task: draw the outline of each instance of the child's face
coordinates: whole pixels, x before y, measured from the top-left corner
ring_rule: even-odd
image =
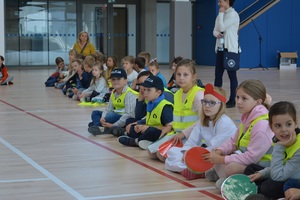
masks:
[[[139,79],[137,80],[137,84],[141,84],[144,83],[144,82],[147,78],[149,76],[143,76],[139,77]],[[144,87],[141,85],[137,86],[139,87],[139,93],[144,94]]]
[[[69,53],[69,62],[70,62],[75,59],[75,55],[71,53],[70,55]]]
[[[241,88],[237,90],[236,97],[237,105],[238,109],[241,114],[250,114],[250,113],[255,106],[261,104],[260,102],[263,100],[256,100],[254,99],[249,95]]]
[[[175,72],[176,66],[177,66],[173,61],[172,66],[172,71]]]
[[[137,64],[134,64],[133,66],[134,70],[135,70],[139,72],[140,70]]]
[[[126,71],[131,70],[129,69],[133,69],[133,63],[127,62],[129,61],[124,61],[123,63],[123,67],[125,70]]]
[[[112,68],[114,66],[113,59],[109,57],[110,58],[108,58],[106,63],[107,67]]]
[[[89,66],[90,65],[85,64],[84,65],[84,71],[89,72],[93,69]]]
[[[196,75],[194,73],[193,75],[191,71],[188,67],[184,66],[179,66],[181,67],[178,67],[175,75],[175,79],[177,84],[184,90],[192,88],[194,84],[196,79]]]
[[[97,78],[99,78],[102,72],[102,70],[100,70],[98,66],[93,66],[92,71],[93,76]]]
[[[72,63],[73,71],[77,72],[79,68],[80,69],[81,69],[81,65],[79,63],[75,62]]]
[[[210,94],[206,94],[204,97],[202,105],[202,109],[203,109],[205,115],[209,117],[210,119],[214,119],[218,113],[222,104],[222,102],[214,96]],[[212,105],[209,105],[210,104]]]
[[[144,87],[144,95],[145,99],[149,101],[153,101],[157,99],[160,96],[161,92],[162,91],[155,89],[157,88],[151,87],[153,88]]]
[[[4,61],[0,58],[0,65],[2,65]]]
[[[127,83],[127,79],[122,78],[118,78],[114,77],[112,79],[111,77],[112,86],[114,89],[119,90],[123,89],[126,85]]]
[[[159,74],[159,69],[157,69],[155,65],[150,65],[149,64],[148,69],[154,76],[157,76],[158,72]]]
[[[64,68],[64,62],[60,62],[60,64],[59,62],[57,66],[59,70],[63,70]]]
[[[271,128],[274,133],[275,133],[275,137],[281,142],[286,142],[289,140],[296,140],[296,134],[295,129],[296,129],[298,125],[297,124],[289,114],[285,114],[281,115],[276,115],[272,117],[272,123]],[[293,142],[292,143],[293,145]]]

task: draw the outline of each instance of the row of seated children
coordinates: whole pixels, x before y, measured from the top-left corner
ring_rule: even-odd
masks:
[[[229,135],[235,133],[234,136],[217,148],[213,148],[210,146],[211,153],[205,156],[205,159],[215,164],[214,168],[206,173],[205,175],[209,180],[216,181],[218,186],[227,177],[233,174],[239,173],[243,173],[247,166],[253,163],[259,163],[260,160],[262,165],[270,165],[270,155],[269,151],[272,146],[272,141],[273,133],[270,128],[266,116],[268,113],[268,105],[266,101],[266,90],[264,86],[260,81],[254,80],[247,80],[240,84],[237,90],[237,99],[240,105],[239,111],[243,114],[241,120],[242,122],[240,127],[234,132],[234,125],[227,127],[228,123],[224,123],[226,128],[231,127],[232,131],[228,130]],[[225,97],[221,94],[212,89],[207,88],[207,92],[205,97],[202,101],[202,109],[211,109],[221,103],[224,109]],[[130,127],[129,131],[129,135],[119,137],[119,142],[126,145],[133,146],[138,146],[141,140],[129,137],[131,132],[135,134],[138,132],[147,130],[150,126],[145,126],[146,129],[137,129]],[[100,115],[97,119],[92,117],[93,121],[91,125],[99,124],[96,125],[106,127],[105,133],[109,133],[109,128],[115,126],[119,126],[118,123],[114,124],[108,117]],[[183,103],[188,99],[196,99],[194,98],[185,98],[182,103],[182,93],[179,92],[185,89],[184,81],[179,79],[181,75],[180,71],[181,65],[178,65],[176,72],[176,79],[179,84],[183,84],[180,89],[176,94],[174,103],[179,105]],[[177,122],[175,119],[172,123],[173,128],[177,126],[182,130],[190,126],[194,122]],[[182,140],[185,136],[181,131],[175,136]],[[146,125],[147,123],[147,119],[152,119],[149,111],[146,117]],[[166,163],[166,168],[172,166],[171,161]],[[103,133],[98,127],[93,126],[100,134]],[[173,115],[177,117],[176,107],[175,105]],[[199,128],[204,126],[200,124],[195,131],[199,133]],[[161,94],[160,90],[156,88],[156,95]],[[204,142],[209,144],[211,140],[209,138]],[[159,138],[163,137],[168,133],[160,132],[163,133]],[[213,100],[205,99],[210,97],[213,98],[218,98]],[[152,83],[153,78],[147,81]],[[190,104],[190,113],[192,110],[192,106]],[[112,103],[115,103],[116,98],[114,98]],[[178,118],[179,119],[184,118],[184,115]],[[182,159],[183,154],[178,156]],[[123,103],[126,109],[125,103],[126,99]],[[235,153],[238,149],[240,153]],[[149,86],[147,83],[143,86]],[[215,109],[219,112],[221,109]],[[111,110],[112,114],[114,112],[112,108]],[[203,138],[198,140],[202,142]],[[207,115],[201,114],[202,117]],[[117,117],[121,118],[122,114]],[[150,106],[146,108],[150,110]],[[249,137],[250,134],[254,137]],[[194,73],[188,72],[192,75]],[[168,104],[162,104],[166,106]],[[154,154],[148,154],[152,156]]]
[[[174,103],[174,113],[176,113],[176,119],[179,119],[186,120],[186,122],[180,122],[172,124],[173,128],[178,132],[180,132],[184,129],[190,126],[198,119],[198,115],[200,110],[201,99],[203,98],[203,89],[196,85],[196,66],[194,62],[188,59],[184,59],[177,67],[176,71],[176,75],[181,85],[180,91],[175,94]],[[105,116],[103,117],[101,111],[93,111],[92,116],[92,121],[89,125],[89,132],[95,135],[105,133],[110,133],[109,128],[114,127],[125,127],[126,124],[124,120],[121,126],[113,121],[112,122],[109,114],[109,117]],[[126,119],[135,117],[132,107],[136,105],[136,102],[126,102],[126,98],[125,101],[119,101],[122,102],[122,107],[125,108],[126,115]],[[142,102],[144,108],[143,108],[145,115],[143,116],[144,118],[147,112],[150,107],[151,103],[146,104],[145,101],[146,99],[142,93],[145,92],[145,88],[141,87],[144,91],[140,94],[137,102]],[[114,104],[115,106],[109,105],[104,113],[110,112],[114,112],[113,108],[117,106],[115,99],[110,99],[111,104]],[[185,119],[184,116],[185,113],[180,110],[184,107],[187,111],[189,116]],[[108,127],[104,124],[100,122],[105,120],[110,122],[110,126]],[[159,141],[172,137],[173,131],[170,135],[162,137]],[[100,125],[107,128],[102,131],[99,127]],[[154,152],[158,149],[154,149],[151,153],[156,153]],[[140,111],[143,109],[138,109],[136,110]],[[131,108],[132,109],[128,109],[127,106]],[[129,124],[129,126],[136,124]],[[151,143],[156,141],[152,140]],[[126,129],[131,130],[127,127]],[[140,116],[137,120],[141,118]],[[140,85],[141,83],[139,79]]]

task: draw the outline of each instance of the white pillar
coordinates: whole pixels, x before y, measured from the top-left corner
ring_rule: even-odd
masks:
[[[5,21],[4,18],[5,20],[4,12],[5,14],[4,4],[4,0],[0,0],[0,55],[4,56],[5,57],[5,29]]]
[[[181,56],[184,58],[187,58],[192,59],[192,6],[191,2],[187,0],[186,1],[180,0],[182,1],[174,1],[170,2],[170,59],[171,61],[174,57]]]

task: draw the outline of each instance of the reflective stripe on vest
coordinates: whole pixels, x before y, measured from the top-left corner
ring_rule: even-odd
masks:
[[[247,151],[247,148],[250,142],[251,136],[251,132],[253,127],[258,121],[263,120],[268,120],[268,114],[264,114],[266,115],[262,115],[253,120],[245,133],[244,132],[244,124],[241,123],[240,125],[239,134],[238,140],[236,141],[236,145],[239,150],[244,153],[245,152]],[[273,145],[272,145],[265,154],[260,160],[258,164],[265,167],[270,166],[271,159],[272,157]]]
[[[199,118],[198,113],[193,111],[192,108],[194,100],[196,95],[199,90],[204,91],[204,89],[199,87],[195,84],[188,92],[184,101],[184,103],[182,99],[183,91],[181,88],[175,93],[174,98],[173,123],[172,121],[172,123],[173,129],[177,132],[179,132],[187,128],[195,123]]]
[[[120,95],[120,96],[116,98],[114,94],[115,90],[113,90],[111,94],[112,104],[114,109],[114,113],[115,112],[119,114],[124,114],[125,112],[125,98],[127,93],[130,92],[136,95],[137,96],[138,96],[138,92],[137,92],[133,90],[129,87],[127,87],[127,90]]]
[[[163,109],[165,105],[169,105],[173,106],[173,104],[168,101],[164,99],[152,110],[151,114],[150,112],[147,112],[146,119],[146,125],[156,127],[162,126],[161,120],[161,116]]]

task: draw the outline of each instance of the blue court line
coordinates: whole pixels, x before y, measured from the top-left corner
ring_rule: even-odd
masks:
[[[42,181],[46,181],[51,179],[48,178],[38,178],[34,179],[26,179],[12,180],[0,180],[0,183],[14,183],[23,182],[27,182]]]
[[[137,193],[128,194],[114,195],[105,196],[89,197],[85,198],[88,200],[106,199],[118,198],[133,197],[141,196],[152,195],[162,194],[173,193],[185,192],[194,191],[199,191],[204,190],[215,189],[214,185],[209,187],[193,188],[187,189],[173,190],[169,190],[153,192]]]
[[[83,196],[66,184],[52,174],[29,157],[12,145],[2,138],[0,136],[0,142],[23,159],[30,164],[36,169],[39,171],[47,177],[70,194],[77,199],[85,199]]]

